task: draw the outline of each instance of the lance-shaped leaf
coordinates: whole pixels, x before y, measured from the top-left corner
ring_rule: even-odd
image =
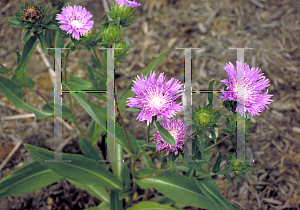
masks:
[[[81,136],[79,136],[79,142],[80,148],[83,154],[87,157],[96,161],[101,160],[100,156],[98,154],[91,144],[83,137]]]
[[[41,165],[38,161],[33,161],[29,163],[16,170],[11,174],[4,178],[0,182],[0,199],[5,197],[22,194],[38,189],[42,188],[59,181],[65,177],[63,177],[55,173],[50,169]]]
[[[0,67],[0,74],[10,74],[10,70],[6,68],[2,67]]]
[[[17,78],[15,79],[20,79],[25,72],[25,68],[26,68],[30,57],[32,53],[38,42],[38,38],[37,40],[36,36],[31,36],[29,40],[25,43],[22,53],[22,57],[20,62],[16,68],[13,76]]]
[[[179,203],[182,204],[210,210],[214,210],[217,209],[215,204],[207,197],[200,190],[191,179],[177,173],[168,171],[162,173],[155,176],[148,176],[155,174],[158,170],[146,168],[148,169],[140,169],[137,173],[137,179],[133,180],[142,188],[145,189],[150,188],[154,188],[166,196]]]
[[[210,106],[212,106],[213,98],[213,92],[209,92],[208,95],[207,104]],[[213,91],[213,87],[215,80],[211,80],[211,82],[210,82],[208,90],[211,91]]]
[[[176,209],[172,207],[167,205],[163,205],[155,202],[145,201],[143,202],[141,202],[127,209],[128,210],[142,210],[140,209],[147,210],[174,210]]]
[[[99,199],[100,201],[110,203],[110,196],[104,187],[91,185],[87,185],[80,183],[74,181],[67,178],[68,181],[72,184],[83,190],[85,190],[91,195]]]
[[[215,210],[219,209],[220,210],[233,210],[236,208],[233,208],[232,204],[223,196],[217,184],[210,178],[204,178],[200,180],[196,179],[198,178],[193,177],[192,179],[197,185],[202,192],[215,203],[218,208],[215,208]]]
[[[213,164],[212,172],[215,173],[219,171],[220,170],[220,166],[222,158],[222,154],[220,150],[219,153],[219,154],[217,159],[214,165]]]
[[[161,123],[156,120],[153,121],[155,122],[153,122],[155,126],[159,132],[159,133],[163,139],[165,141],[169,144],[173,146],[177,145],[176,144],[175,140],[174,139],[170,133],[160,124]]]
[[[92,84],[89,82],[79,77],[71,75],[69,80],[67,84],[68,85],[68,89],[71,90],[88,90],[91,86],[92,88]]]
[[[23,144],[32,157],[45,167],[49,168],[58,174],[62,176],[83,184],[99,186],[105,187],[110,189],[119,190],[123,190],[122,182],[105,168],[103,165],[89,158],[83,157],[82,155],[68,154],[62,154],[62,160],[71,160],[71,162],[45,162],[45,160],[53,160],[54,154],[55,152],[44,149],[27,144]]]
[[[20,109],[27,110],[33,112],[38,119],[42,119],[44,118],[51,117],[52,114],[47,113],[38,111],[37,109],[29,104],[25,103],[23,99],[21,98],[23,97],[23,93],[21,88],[16,86],[12,81],[4,77],[0,76],[0,91],[3,95],[4,96],[18,108]]]

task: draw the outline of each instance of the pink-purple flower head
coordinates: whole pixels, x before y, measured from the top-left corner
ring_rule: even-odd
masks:
[[[156,151],[161,151],[166,150],[166,156],[168,156],[170,152],[174,152],[175,155],[178,155],[178,149],[181,149],[184,153],[184,144],[186,141],[189,135],[190,135],[194,132],[190,131],[187,131],[189,125],[179,118],[178,119],[174,118],[168,122],[163,121],[161,124],[165,129],[169,131],[169,132],[175,140],[176,144],[177,145],[173,146],[164,141],[158,131],[155,131],[154,136],[153,134],[154,140],[155,145],[156,143]]]
[[[130,89],[136,94],[135,98],[128,97],[127,106],[132,107],[140,108],[141,110],[140,114],[136,117],[141,121],[147,121],[147,125],[152,122],[152,117],[157,115],[157,119],[163,117],[167,122],[172,117],[178,112],[182,111],[183,106],[179,106],[182,102],[178,104],[174,104],[176,99],[183,94],[182,84],[179,81],[172,78],[167,82],[165,83],[164,73],[160,74],[157,80],[155,79],[156,73],[151,71],[149,78],[142,76],[141,79],[138,75],[135,82],[133,80],[134,86]],[[175,96],[173,95],[178,94]]]
[[[266,107],[268,110],[267,104],[270,104],[272,100],[270,99],[272,95],[268,94],[268,89],[264,94],[260,94],[262,90],[263,90],[270,85],[268,79],[265,79],[265,76],[262,77],[263,73],[259,74],[261,69],[253,67],[250,69],[246,62],[244,65],[244,78],[240,76],[243,70],[242,63],[236,60],[237,72],[232,63],[227,64],[224,68],[227,71],[229,78],[228,80],[224,79],[219,82],[224,82],[228,89],[228,91],[224,90],[220,90],[224,96],[222,101],[229,100],[237,101],[238,103],[236,110],[238,112],[244,117],[247,110],[251,116],[260,114],[257,112],[262,112]],[[240,87],[244,87],[243,91],[237,89]],[[242,91],[242,94],[238,94],[238,91]]]
[[[125,4],[125,7],[130,7],[131,5],[132,8],[140,6],[141,4],[134,1],[124,0],[116,0],[117,4],[120,6],[124,4]]]
[[[79,40],[80,39],[80,35],[84,35],[88,33],[93,27],[94,21],[90,21],[89,19],[93,17],[90,12],[87,11],[85,7],[79,6],[74,5],[74,7],[68,5],[67,7],[61,9],[63,10],[61,14],[57,14],[56,20],[57,18],[62,25],[59,27],[63,30],[67,31],[67,35],[72,33],[72,37],[75,39]]]

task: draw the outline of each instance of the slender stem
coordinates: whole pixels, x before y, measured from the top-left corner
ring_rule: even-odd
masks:
[[[142,155],[145,150],[146,150],[147,146],[145,146],[139,154],[138,152],[138,155],[132,157],[131,165],[131,169],[132,177],[135,178],[136,178],[135,165],[137,159]],[[137,189],[137,185],[134,181],[133,183],[133,187],[132,190],[130,194],[128,203],[126,204],[126,208],[130,206],[133,201],[133,196]],[[149,141],[149,136],[150,126],[147,126],[147,144]]]
[[[39,92],[36,90],[34,91],[41,97],[42,97],[43,100],[50,106],[54,109],[55,107],[51,104],[50,104],[46,98]]]
[[[226,107],[223,106],[215,110],[215,113],[223,109],[224,108]]]
[[[144,153],[147,148],[147,146],[144,146],[142,150],[136,155],[135,160],[137,159]],[[149,143],[149,136],[150,126],[148,126],[147,129],[147,143]]]
[[[142,201],[145,201],[147,198],[148,193],[149,189],[146,189],[143,197]]]
[[[123,123],[123,122],[120,111],[119,110],[118,106],[117,105],[117,109],[119,116],[121,124],[125,133],[126,138],[130,149],[130,151],[133,155],[133,150],[128,136],[127,132]]]
[[[209,147],[204,150],[204,152],[205,152],[210,149],[214,147],[219,144],[227,138],[230,136],[227,136],[225,137],[219,141]]]
[[[67,75],[66,71],[67,63],[67,59],[69,55],[70,51],[70,50],[69,48],[66,55],[66,59],[64,67],[64,74],[65,78],[63,79],[65,79],[65,83],[67,83]]]

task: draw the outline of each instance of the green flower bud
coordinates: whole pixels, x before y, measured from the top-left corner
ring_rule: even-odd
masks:
[[[135,18],[134,15],[133,17],[135,11],[133,8],[129,7],[125,7],[125,4],[124,4],[120,6],[116,3],[115,4],[111,6],[111,10],[108,14],[114,21],[118,19],[116,18],[120,18],[120,25],[124,27],[126,27],[130,26],[133,22]]]
[[[197,112],[195,119],[196,122],[199,127],[208,127],[211,123],[213,121],[214,117],[210,112],[209,110],[201,109],[199,109],[201,110]]]
[[[119,29],[115,26],[113,25],[115,24],[109,24],[107,28],[105,29],[103,29],[102,38],[102,42],[104,42],[108,44],[112,45],[118,41],[121,35],[121,33]]]

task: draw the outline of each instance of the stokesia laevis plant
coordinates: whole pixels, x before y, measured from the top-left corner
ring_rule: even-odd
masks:
[[[243,104],[252,117],[262,111],[271,102],[269,93],[259,94],[270,84],[258,71],[245,65],[245,75],[243,80],[239,78],[232,64],[225,67],[229,75],[229,80],[222,80],[228,88],[222,92],[224,101],[233,113],[224,116],[222,108],[213,109],[213,93],[209,91],[206,105],[192,111],[192,132],[188,129],[190,124],[175,116],[183,110],[182,102],[176,103],[176,99],[183,95],[183,84],[172,77],[168,82],[162,72],[156,80],[155,69],[166,55],[168,51],[164,52],[151,62],[124,90],[121,94],[115,93],[115,103],[121,125],[115,120],[115,128],[107,128],[107,114],[113,107],[101,106],[109,100],[100,90],[106,90],[108,66],[107,61],[114,61],[114,71],[118,70],[118,63],[124,62],[130,48],[129,38],[121,40],[122,32],[133,23],[135,9],[142,4],[133,1],[116,0],[107,13],[113,21],[106,16],[102,24],[96,24],[90,20],[93,16],[86,8],[77,5],[71,6],[64,1],[53,11],[49,13],[50,5],[43,7],[43,3],[27,5],[26,1],[21,11],[14,12],[15,16],[8,21],[12,26],[27,30],[23,40],[25,42],[22,54],[17,52],[18,65],[10,79],[0,76],[0,92],[17,107],[34,112],[38,119],[54,117],[54,102],[45,100],[42,112],[24,101],[22,88],[34,89],[34,82],[27,75],[27,64],[36,45],[40,41],[42,48],[69,48],[66,54],[61,51],[61,59],[64,64],[62,87],[70,104],[62,104],[62,118],[68,120],[80,133],[78,140],[82,155],[62,153],[62,159],[50,162],[58,153],[27,144],[25,147],[34,160],[0,181],[0,198],[24,193],[47,186],[64,179],[98,198],[102,203],[96,208],[113,210],[156,209],[180,209],[190,206],[212,210],[219,209],[234,210],[239,208],[225,199],[211,176],[222,174],[231,182],[230,173],[240,176],[245,176],[245,171],[252,170],[245,160],[236,162],[235,155],[225,155],[231,160],[226,168],[220,166],[223,154],[219,151],[218,157],[215,163],[210,162],[210,149],[228,138],[231,144],[236,134],[236,110],[240,111]],[[91,64],[80,62],[86,71],[87,79],[75,76],[72,71],[68,78],[66,69],[69,54],[75,51],[78,45],[82,46],[81,50],[88,50],[91,54]],[[146,141],[137,139],[126,130],[122,118],[122,112],[126,106],[130,107],[127,111],[139,111],[136,119],[140,122],[147,122]],[[109,138],[113,133],[115,141],[107,141],[107,145],[114,149],[114,153],[109,151],[109,158],[116,156],[120,161],[108,162],[103,158],[101,150],[97,147],[100,136],[105,136],[107,131]],[[85,132],[77,121],[71,96],[82,106],[92,119]],[[95,49],[100,47],[108,48],[113,46],[124,49],[115,50],[114,59],[108,59],[106,50],[100,59]],[[159,196],[159,200],[167,200],[166,205],[149,198],[147,193],[149,188],[154,188],[165,196]],[[223,116],[227,118],[226,124],[228,128],[221,130],[227,135],[219,141],[219,119]],[[237,97],[236,88],[244,84],[245,100]],[[138,187],[145,189],[143,201],[135,200]],[[137,170],[135,166],[138,159],[145,162],[146,167]],[[122,161],[125,151],[131,163],[130,171],[127,162]],[[245,132],[248,133],[250,118],[246,118]],[[191,140],[192,148],[184,148],[188,140]],[[87,95],[98,102],[94,104],[86,99]],[[208,89],[212,91],[215,80],[211,80]],[[187,157],[197,161],[182,163]],[[205,168],[206,163],[212,165],[211,172]],[[53,50],[45,51],[54,58]],[[10,71],[1,67],[1,73]],[[173,171],[180,170],[184,175]],[[237,70],[242,69],[239,63]],[[105,145],[105,137],[101,142]],[[161,163],[153,165],[153,161]],[[149,131],[154,124],[154,130]],[[236,107],[237,102],[241,105]]]

